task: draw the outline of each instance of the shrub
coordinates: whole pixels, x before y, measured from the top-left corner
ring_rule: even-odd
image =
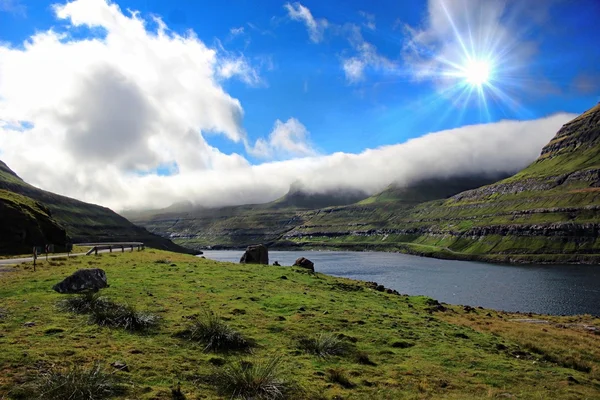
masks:
[[[194,316],[188,329],[178,335],[184,337],[192,341],[203,343],[205,345],[204,352],[242,351],[248,350],[254,346],[254,340],[247,338],[224,322],[217,315],[207,312],[200,316]]]
[[[93,309],[90,318],[92,322],[102,326],[117,328],[121,328],[133,332],[146,332],[158,326],[159,321],[159,317],[150,313],[137,311],[132,305],[123,305],[112,303],[110,307],[97,307]]]
[[[43,374],[40,380],[35,386],[35,391],[38,399],[51,400],[95,400],[106,399],[121,394],[125,394],[125,388],[119,383],[119,379],[114,375],[105,371],[100,364],[96,363],[90,368],[75,366],[68,369],[53,369]]]
[[[307,352],[321,357],[325,357],[339,355],[345,355],[349,353],[351,349],[349,344],[340,338],[339,335],[328,333],[323,333],[313,338],[303,338],[299,339],[299,346]]]
[[[259,363],[253,363],[246,361],[240,361],[230,366],[225,368],[213,375],[213,381],[221,395],[226,395],[231,398],[274,400],[296,398],[300,391],[298,387],[283,377],[280,372],[280,358],[276,357]]]
[[[62,310],[72,312],[79,314],[89,314],[91,322],[103,326],[126,329],[126,330],[138,332],[147,331],[157,326],[159,321],[159,317],[153,314],[144,312],[138,312],[134,306],[118,304],[100,296],[99,293],[86,293],[71,297],[60,302],[59,306]]]

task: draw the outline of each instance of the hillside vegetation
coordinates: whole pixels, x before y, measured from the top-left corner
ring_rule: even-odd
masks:
[[[72,242],[141,241],[153,247],[175,251],[190,252],[186,249],[173,243],[169,240],[150,233],[144,228],[137,226],[108,208],[84,202],[39,189],[25,182],[5,164],[0,160],[0,189],[6,194],[11,193],[11,198],[29,199],[24,202],[35,203],[65,229]],[[17,230],[24,224],[28,225],[28,222],[13,219],[5,224],[3,218],[3,223],[0,229],[0,234],[10,234],[5,232]],[[36,237],[35,244],[42,245],[47,243],[64,244],[64,239],[58,243],[55,234],[45,238]],[[17,250],[9,251],[13,254],[19,254]]]
[[[0,275],[0,398],[13,399],[56,398],[66,398],[67,390],[95,387],[118,398],[141,399],[197,399],[238,398],[307,399],[431,399],[532,398],[591,399],[600,397],[600,335],[600,320],[588,316],[570,317],[541,317],[549,323],[538,324],[516,321],[530,316],[441,304],[429,298],[407,296],[379,290],[375,284],[317,274],[294,268],[222,263],[180,254],[147,249],[143,252],[108,254],[42,262],[34,273],[30,264],[22,265]],[[99,299],[56,294],[50,287],[82,266],[105,269],[110,287],[101,291]]]
[[[550,143],[542,149],[540,157],[528,167],[513,176],[497,181],[488,177],[466,177],[420,181],[406,187],[392,186],[385,191],[354,204],[310,210],[287,209],[283,212],[272,207],[253,208],[241,207],[208,211],[201,214],[154,213],[135,220],[152,231],[176,238],[177,242],[198,248],[218,245],[238,248],[256,241],[283,247],[305,246],[357,250],[371,249],[408,252],[414,254],[471,260],[475,259],[498,262],[599,263],[600,256],[600,104],[563,126]]]
[[[49,210],[41,204],[25,196],[0,189],[0,215],[2,219],[2,227],[0,231],[0,254],[12,254],[31,253],[32,246],[50,243],[60,246],[64,246],[68,240],[65,229],[52,218]]]

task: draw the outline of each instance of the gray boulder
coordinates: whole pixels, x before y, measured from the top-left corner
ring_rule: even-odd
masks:
[[[96,292],[104,288],[108,287],[106,273],[101,269],[80,269],[60,282],[53,286],[53,290],[59,293],[66,294],[72,294],[90,292]]]
[[[269,264],[268,251],[267,247],[261,244],[255,245],[248,246],[244,254],[240,259],[240,263],[257,264],[262,264],[267,265]]]
[[[305,257],[300,257],[295,261],[294,266],[296,266],[304,268],[309,269],[313,272],[314,272],[314,263],[308,259],[304,258]]]

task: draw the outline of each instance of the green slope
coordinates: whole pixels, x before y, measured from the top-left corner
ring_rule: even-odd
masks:
[[[318,237],[322,234],[352,232],[356,230],[364,230],[377,229],[385,225],[389,219],[408,210],[420,202],[435,199],[446,198],[461,191],[495,181],[496,177],[484,176],[466,176],[452,179],[427,179],[407,187],[391,185],[386,191],[351,205],[343,205],[363,199],[364,194],[343,192],[322,194],[308,194],[293,188],[287,195],[271,203],[213,209],[199,208],[185,212],[171,208],[157,212],[142,212],[128,215],[131,220],[146,227],[153,232],[172,238],[178,243],[195,248],[244,247],[253,243],[264,243],[274,246],[293,246],[302,244],[292,236],[300,229],[307,229]],[[318,208],[324,205],[329,207]]]
[[[600,337],[593,329],[600,329],[600,319],[589,316],[529,316],[549,321],[543,325],[516,321],[525,315],[441,304],[429,298],[377,291],[373,284],[320,274],[310,274],[299,268],[226,263],[149,249],[142,252],[104,254],[89,258],[80,257],[39,263],[34,274],[30,262],[0,276],[0,399],[48,399],[35,383],[74,366],[88,368],[97,363],[109,374],[123,383],[127,392],[113,398],[146,400],[201,399],[210,400],[238,398],[218,391],[213,374],[228,371],[241,360],[252,366],[279,356],[278,378],[293,383],[291,393],[281,399],[295,400],[488,399],[600,399]],[[138,311],[161,316],[158,328],[142,334],[95,324],[90,317],[62,311],[56,304],[72,296],[55,293],[50,286],[79,269],[90,265],[105,270],[110,287],[102,290],[100,295],[116,303],[134,305]],[[198,316],[213,312],[221,323],[257,343],[251,352],[227,351],[205,351],[206,341],[193,342],[178,335]],[[306,339],[328,338],[329,347],[347,349],[322,358],[306,350]],[[110,366],[116,360],[128,365],[126,372]],[[230,333],[214,339],[218,342],[234,335]],[[171,389],[179,387],[184,394],[176,396]],[[88,382],[80,377],[71,385]],[[243,389],[241,380],[233,387]],[[246,393],[245,399],[259,399]]]
[[[41,204],[27,197],[15,193],[0,189],[0,213],[2,224],[0,231],[0,254],[4,255],[11,254],[26,254],[31,252],[33,246],[42,246],[49,243],[64,247],[68,239],[65,229],[52,218],[49,210]]]
[[[27,197],[43,205],[57,222],[64,227],[73,242],[112,241],[142,241],[152,247],[183,252],[190,251],[173,243],[169,240],[153,234],[141,227],[137,226],[108,208],[87,203],[39,189],[25,182],[19,177],[4,163],[0,160],[0,189],[23,196]],[[13,229],[7,223],[1,229]]]
[[[326,220],[309,221],[302,227],[288,233],[287,238],[303,244],[322,245],[347,245],[395,248],[423,254],[457,258],[481,258],[498,261],[533,262],[598,262],[600,250],[600,121],[600,104],[562,127],[555,137],[543,150],[538,160],[514,176],[490,185],[460,193],[447,200],[421,204],[406,212],[392,213],[386,222],[378,226],[378,231],[351,232],[338,229],[335,237],[319,234],[319,227],[332,223]],[[337,219],[351,219],[352,209],[342,210]]]

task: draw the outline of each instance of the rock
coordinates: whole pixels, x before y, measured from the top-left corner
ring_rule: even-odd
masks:
[[[385,287],[383,285],[379,285],[374,289],[380,292],[384,292],[385,291]]]
[[[296,266],[308,269],[314,272],[314,263],[311,261],[303,257],[300,257],[295,261],[294,266]]]
[[[255,245],[248,246],[244,254],[240,259],[240,263],[255,264],[262,264],[267,265],[269,264],[267,247],[261,244]]]
[[[36,325],[35,322],[29,321],[31,322],[26,322],[22,325],[25,327],[32,327]]]
[[[279,262],[277,261],[276,260],[273,264],[273,266],[281,266]]]
[[[112,363],[111,366],[117,369],[125,372],[129,372],[129,369],[126,363],[122,361],[116,361]]]
[[[101,289],[108,287],[106,275],[102,269],[81,269],[66,278],[61,282],[53,286],[53,289],[59,293],[65,294],[69,294],[91,292],[96,292]]]

